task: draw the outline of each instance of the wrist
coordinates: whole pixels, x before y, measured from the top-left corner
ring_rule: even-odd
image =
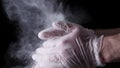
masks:
[[[111,45],[110,41],[111,37],[107,36],[103,38],[103,41],[100,53],[100,58],[102,63],[109,63],[110,61],[110,56],[109,49]]]
[[[119,39],[120,41],[120,34],[116,34],[118,35],[107,36],[103,38],[102,48],[101,49],[100,53],[101,61],[104,63],[109,63],[113,61],[117,61],[115,60],[120,58],[120,57],[119,53],[120,55],[120,44],[119,46],[120,42]]]

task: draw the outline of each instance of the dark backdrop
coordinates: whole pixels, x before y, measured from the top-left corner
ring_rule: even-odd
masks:
[[[69,6],[71,9],[72,10],[78,9],[82,7],[87,13],[90,16],[91,20],[86,23],[81,24],[85,27],[93,29],[97,29],[101,28],[103,29],[116,28],[120,27],[120,23],[119,25],[120,19],[119,21],[120,16],[120,12],[119,8],[120,4],[119,4],[120,2],[114,1],[90,1],[92,0],[87,1],[83,0],[85,1],[75,0],[62,0],[64,3],[64,5],[69,5]],[[4,10],[3,9],[1,1],[0,4],[0,60],[1,64],[0,66],[1,66],[5,65],[4,58],[7,56],[5,55],[10,43],[14,41],[16,41],[16,35],[17,25],[15,24],[11,24],[11,22],[15,22],[16,21],[11,21],[8,19],[6,14]],[[120,63],[110,63],[109,65],[108,63],[106,67],[103,68],[120,68]]]

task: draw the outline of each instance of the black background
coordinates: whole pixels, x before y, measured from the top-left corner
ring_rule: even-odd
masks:
[[[85,10],[91,17],[91,21],[86,22],[88,23],[81,24],[85,27],[93,29],[98,29],[100,28],[105,29],[116,28],[120,27],[120,18],[119,20],[120,16],[120,10],[118,9],[120,9],[119,5],[120,7],[120,2],[118,1],[94,1],[88,0],[90,1],[83,0],[85,1],[75,0],[61,0],[63,1],[65,5],[69,5],[71,9],[77,8],[76,9],[82,8],[81,7],[85,9]],[[11,22],[16,22],[14,21],[10,21],[7,16],[5,12],[3,6],[2,8],[2,4],[0,1],[0,60],[1,64],[0,66],[1,66],[5,65],[5,61],[4,60],[6,59],[3,59],[7,56],[5,55],[7,50],[8,50],[9,44],[14,41],[16,41],[16,35],[17,25],[15,24],[11,24]],[[109,63],[111,64],[107,64],[105,68],[120,68],[120,63]]]

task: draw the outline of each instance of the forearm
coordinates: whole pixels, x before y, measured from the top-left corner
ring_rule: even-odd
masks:
[[[119,33],[120,33],[120,28],[116,28],[112,29],[98,29],[94,30],[96,35],[100,36],[101,35],[106,35],[104,36],[113,35]]]

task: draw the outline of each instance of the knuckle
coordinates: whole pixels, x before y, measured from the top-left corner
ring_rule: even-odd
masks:
[[[61,61],[60,60],[59,56],[55,55],[51,55],[53,56],[49,56],[49,60],[57,63]]]
[[[67,44],[71,43],[68,41],[70,40],[61,40],[59,44],[62,48],[63,47],[67,46]]]
[[[65,57],[67,53],[67,50],[65,49],[60,52],[62,56],[64,56]]]

